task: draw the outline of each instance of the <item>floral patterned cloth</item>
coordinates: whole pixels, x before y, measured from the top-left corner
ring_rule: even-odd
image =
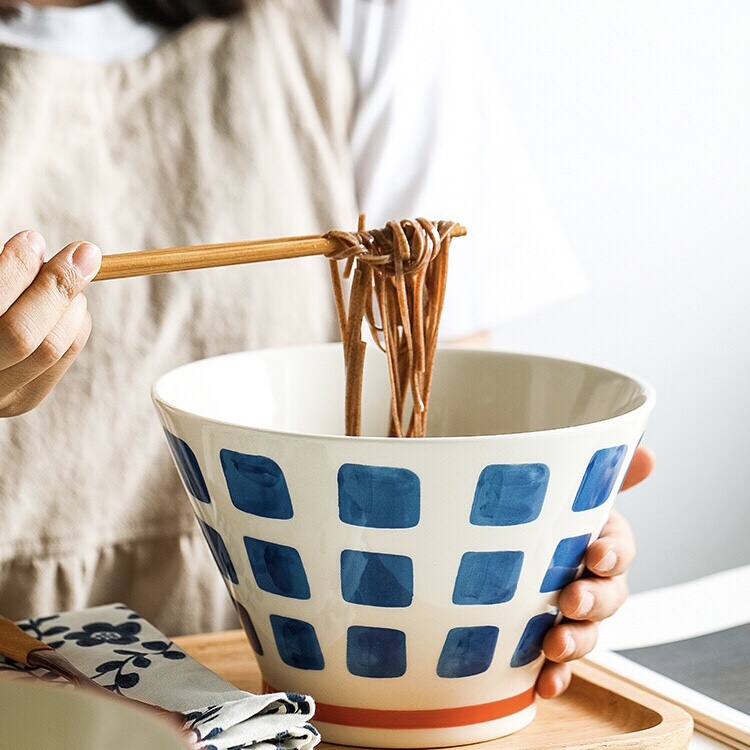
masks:
[[[309,723],[315,709],[311,697],[288,693],[278,693],[260,696],[240,691],[190,657],[140,616],[121,603],[96,608],[22,621],[17,624],[29,634],[55,648],[79,669],[112,691],[183,713],[187,727],[193,731],[196,750],[309,750],[319,742],[319,734]],[[46,681],[68,684],[44,670],[31,669],[0,656],[0,673],[32,674]]]

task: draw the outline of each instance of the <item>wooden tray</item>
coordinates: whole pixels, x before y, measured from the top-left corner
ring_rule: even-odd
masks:
[[[510,750],[612,750],[623,748],[629,750],[682,750],[688,746],[693,726],[692,717],[683,710],[584,661],[575,664],[573,682],[564,696],[550,701],[538,700],[538,715],[530,726],[511,736],[477,744],[479,748]],[[238,630],[222,633],[175,638],[175,642],[193,657],[241,689],[257,693],[261,691],[261,676],[255,657],[242,632]],[[341,748],[324,742],[318,748]]]

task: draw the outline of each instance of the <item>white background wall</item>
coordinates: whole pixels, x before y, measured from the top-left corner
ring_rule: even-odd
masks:
[[[574,250],[585,266],[590,289],[583,297],[512,323],[495,335],[502,348],[548,353],[592,361],[637,373],[655,385],[659,401],[645,440],[658,454],[658,468],[647,484],[623,494],[618,503],[635,528],[640,550],[630,578],[632,590],[658,587],[750,562],[750,225],[750,4],[742,0],[564,0],[524,1],[470,0],[464,4],[486,38],[522,138]]]

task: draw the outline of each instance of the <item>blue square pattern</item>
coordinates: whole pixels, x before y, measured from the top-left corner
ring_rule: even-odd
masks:
[[[485,672],[489,667],[493,658],[498,637],[499,629],[495,626],[474,626],[453,628],[448,633],[437,666],[437,675],[444,678],[457,678],[471,676]]]
[[[523,562],[524,553],[520,551],[502,551],[480,552],[465,552],[462,557],[456,579],[452,599],[453,603],[459,605],[483,605],[501,603],[510,601],[515,593]]]
[[[232,598],[232,602],[237,613],[241,625],[252,648],[258,655],[262,656],[264,652],[253,623],[248,612],[244,606]]]
[[[403,631],[385,628],[362,626],[350,626],[347,632],[347,670],[354,675],[375,678],[393,678],[402,676],[406,670],[406,637]]]
[[[555,623],[556,615],[549,613],[545,613],[532,617],[527,624],[511,659],[510,667],[516,668],[524,666],[536,660],[541,655],[544,636]]]
[[[341,589],[343,598],[350,603],[382,607],[408,607],[413,601],[413,565],[411,557],[400,555],[349,550],[343,550],[340,557],[341,573]]]
[[[562,539],[558,544],[540,588],[540,592],[544,593],[558,590],[563,588],[575,579],[578,569],[582,562],[591,534]]]
[[[196,457],[193,451],[185,442],[168,431],[164,430],[170,449],[183,482],[189,494],[204,503],[209,504],[211,500],[201,471]]]
[[[623,463],[627,449],[626,444],[614,447],[602,449],[595,452],[590,461],[586,470],[572,507],[573,511],[578,512],[596,508],[605,503],[611,494]]]
[[[215,561],[222,575],[233,583],[238,584],[238,580],[237,573],[226,546],[220,534],[213,528],[199,519],[199,523]]]
[[[270,620],[274,637],[279,655],[283,662],[292,667],[304,670],[324,670],[324,660],[317,635],[313,626],[307,622],[283,616],[271,614]]]
[[[539,515],[544,501],[549,479],[549,468],[540,462],[530,464],[496,464],[486,466],[480,473],[475,490],[470,516],[470,524],[482,526],[504,526],[528,523],[536,519]]]
[[[244,543],[253,574],[259,588],[267,592],[290,598],[301,599],[310,599],[310,590],[308,580],[299,552],[295,548],[249,537],[244,537]]]
[[[409,528],[418,525],[420,514],[420,482],[418,476],[408,469],[393,467],[374,466],[355,464],[343,464],[338,470],[338,498],[340,519],[347,524],[365,527],[380,528]]]
[[[283,471],[275,461],[264,456],[244,454],[226,449],[221,449],[220,456],[222,467],[231,501],[241,511],[263,517],[278,519],[290,519],[293,515],[292,503]]]

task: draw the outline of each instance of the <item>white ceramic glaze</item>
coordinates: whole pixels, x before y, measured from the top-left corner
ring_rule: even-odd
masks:
[[[99,696],[87,691],[16,680],[0,681],[0,704],[1,710],[0,747],[16,750],[50,748],[57,750],[107,750],[117,748],[137,748],[141,750],[188,750],[188,743],[161,720],[126,702]]]
[[[189,447],[201,479],[187,481],[188,494],[199,519],[223,540],[233,571],[223,570],[231,596],[246,609],[263,653],[258,656],[264,678],[272,688],[313,694],[318,704],[318,720],[326,741],[386,747],[434,747],[481,741],[515,731],[533,719],[532,689],[542,661],[533,648],[516,651],[529,620],[548,625],[554,620],[558,584],[577,573],[552,564],[553,556],[597,538],[655,402],[651,387],[631,377],[581,363],[500,352],[452,350],[438,351],[426,439],[386,439],[389,403],[387,373],[381,352],[368,354],[364,391],[363,438],[343,437],[343,360],[338,345],[239,353],[192,363],[162,376],[152,394],[165,429]],[[256,479],[276,498],[282,472],[288,493],[289,507],[263,505],[264,489],[254,496]],[[384,528],[381,503],[396,502],[395,528]],[[185,480],[186,449],[170,443]],[[312,659],[304,655],[313,637],[320,647]],[[238,454],[254,458],[234,474]],[[246,490],[251,505],[239,508]]]

